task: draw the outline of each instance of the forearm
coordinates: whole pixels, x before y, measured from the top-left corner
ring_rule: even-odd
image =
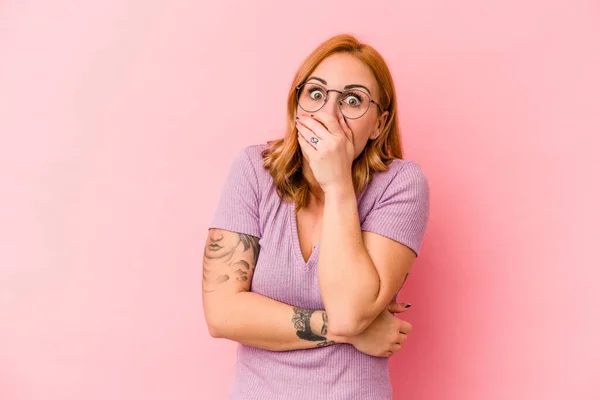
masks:
[[[370,257],[364,246],[360,224],[356,197],[351,187],[344,187],[325,193],[325,198],[318,268],[319,282],[323,301],[329,318],[331,331],[342,335],[356,334],[365,329],[381,311],[376,309],[377,300],[380,289],[380,278]]]
[[[255,293],[250,292],[250,285],[259,254],[258,237],[217,229],[211,229],[207,238],[203,267],[202,294],[204,314],[210,334],[215,337],[227,338],[241,343],[260,348],[277,351],[312,348],[345,342],[343,338],[335,336],[328,332],[327,318],[323,311],[302,310]]]
[[[213,336],[229,339],[250,346],[273,351],[284,351],[322,347],[338,343],[348,343],[347,339],[339,336],[333,335],[328,331],[327,315],[321,310],[309,310],[296,308],[252,292],[241,292],[236,294],[220,309],[224,316],[220,320],[217,326],[212,328]]]

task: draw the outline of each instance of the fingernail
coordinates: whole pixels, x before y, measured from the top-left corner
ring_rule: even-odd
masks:
[[[411,303],[406,303],[405,308],[409,308],[413,305]]]
[[[299,116],[296,116],[296,119],[299,119]]]

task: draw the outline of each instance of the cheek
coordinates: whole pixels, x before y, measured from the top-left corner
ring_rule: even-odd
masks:
[[[223,243],[222,244],[224,248],[225,249],[230,250],[236,247],[237,245],[238,239],[234,237],[236,236],[234,235],[229,235],[232,237],[230,237]]]
[[[303,116],[307,116],[305,117],[311,116],[311,113],[309,113],[305,111],[301,108],[298,105],[296,108],[296,115]]]

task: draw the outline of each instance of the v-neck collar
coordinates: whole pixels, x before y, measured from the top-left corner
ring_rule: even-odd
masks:
[[[288,205],[288,212],[290,220],[290,224],[293,250],[297,263],[304,268],[309,270],[313,268],[318,258],[320,244],[320,240],[313,248],[308,260],[305,262],[300,245],[299,234],[297,224],[297,216],[295,210],[295,202],[289,202]]]

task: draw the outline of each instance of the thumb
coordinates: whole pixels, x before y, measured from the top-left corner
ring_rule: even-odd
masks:
[[[405,311],[409,308],[411,307],[411,303],[405,303],[391,302],[386,308],[387,311],[391,313],[401,313]]]

